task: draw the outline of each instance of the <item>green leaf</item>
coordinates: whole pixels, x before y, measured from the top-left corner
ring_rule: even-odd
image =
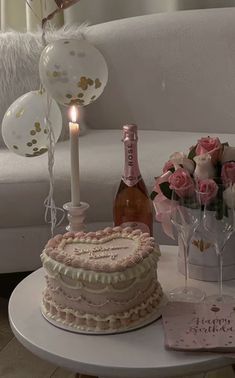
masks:
[[[168,182],[164,182],[159,185],[162,192],[165,197],[171,200],[172,196],[172,191],[169,186],[170,184]]]
[[[214,182],[215,180],[217,184],[221,184],[221,180],[220,179],[221,175],[221,171],[222,167],[221,162],[217,162],[217,164],[215,166],[215,175]]]
[[[194,160],[193,159],[196,155],[196,151],[197,145],[195,145],[190,151],[188,155],[188,159]]]
[[[154,199],[158,194],[156,191],[152,191],[150,195],[150,198],[153,202]]]

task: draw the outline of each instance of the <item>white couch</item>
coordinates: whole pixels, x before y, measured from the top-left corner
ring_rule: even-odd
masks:
[[[175,12],[130,18],[92,26],[86,30],[86,38],[100,49],[107,61],[109,69],[109,81],[104,93],[96,102],[85,108],[85,118],[89,129],[80,139],[80,165],[81,199],[89,203],[90,208],[87,214],[87,221],[92,229],[101,227],[105,224],[112,224],[112,201],[123,170],[123,147],[121,141],[121,128],[124,123],[136,123],[139,127],[139,161],[142,174],[150,192],[153,185],[155,176],[160,174],[163,165],[173,151],[185,151],[203,135],[215,135],[235,146],[235,8]],[[1,147],[0,156],[0,253],[1,259],[0,272],[29,271],[40,266],[39,255],[50,234],[50,228],[44,221],[44,201],[48,193],[47,155],[31,159],[18,156]],[[63,206],[70,198],[69,142],[65,140],[57,143],[55,158],[55,199],[58,206]],[[170,242],[156,225],[156,236],[160,244]]]

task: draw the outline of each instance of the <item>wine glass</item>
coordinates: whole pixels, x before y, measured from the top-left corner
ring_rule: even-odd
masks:
[[[188,259],[190,242],[195,232],[201,223],[202,217],[201,207],[198,198],[196,191],[190,194],[190,197],[179,197],[176,191],[172,189],[171,203],[170,216],[171,222],[174,226],[178,234],[178,238],[181,240],[183,248],[183,253],[185,272],[185,279],[184,286],[175,288],[169,291],[169,295],[170,299],[176,301],[195,302],[199,302],[203,300],[205,296],[205,293],[199,289],[195,287],[188,286]]]
[[[211,189],[208,184],[206,191],[200,193],[202,202],[204,208],[203,213],[203,224],[205,232],[205,236],[214,247],[218,260],[218,294],[205,297],[207,302],[216,302],[216,301],[228,303],[234,301],[233,297],[228,295],[223,294],[223,256],[226,244],[235,230],[235,213],[234,209],[235,201],[234,202],[235,187],[230,183],[225,186],[221,183],[216,183],[217,187],[217,191],[216,196],[209,201],[203,201],[203,195],[210,199]]]

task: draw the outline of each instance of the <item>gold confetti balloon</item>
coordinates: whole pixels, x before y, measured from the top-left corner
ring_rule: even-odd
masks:
[[[8,109],[4,116],[2,123],[2,133],[5,144],[10,150],[20,155],[28,157],[35,157],[47,152],[49,146],[48,129],[48,124],[46,121],[47,109],[49,109],[48,117],[55,137],[55,143],[58,139],[62,130],[62,116],[58,105],[55,100],[51,99],[48,108],[47,101],[47,95],[45,91],[31,91],[18,98]]]
[[[48,92],[57,102],[66,106],[76,105],[80,106],[84,106],[89,104],[96,100],[102,93],[107,83],[108,77],[108,70],[106,62],[103,56],[98,49],[85,40],[73,39],[61,39],[47,45],[41,55],[39,65],[39,70],[41,81],[44,87]]]

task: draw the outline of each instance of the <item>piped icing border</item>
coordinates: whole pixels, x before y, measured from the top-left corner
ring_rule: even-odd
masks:
[[[47,280],[47,287],[48,291],[54,294],[58,294],[63,296],[66,300],[72,301],[77,303],[81,302],[85,302],[88,306],[95,308],[99,308],[104,307],[109,304],[112,303],[116,305],[124,305],[129,304],[136,301],[136,299],[141,298],[147,294],[147,293],[156,291],[156,289],[159,285],[158,281],[154,281],[148,282],[148,286],[143,288],[145,289],[137,289],[135,295],[128,299],[119,300],[112,298],[108,298],[99,303],[94,302],[88,299],[86,295],[80,293],[72,294],[67,294],[61,286],[53,287]]]
[[[45,253],[42,254],[41,257],[42,262],[47,271],[62,274],[73,279],[84,280],[90,282],[100,282],[106,284],[116,283],[122,281],[129,280],[137,277],[147,271],[155,265],[157,268],[157,264],[159,257],[158,253],[155,251],[150,255],[142,260],[141,264],[135,265],[122,271],[110,272],[103,272],[88,270],[81,268],[75,268],[56,261]]]
[[[160,284],[159,284],[154,293],[144,302],[128,311],[111,315],[104,317],[97,315],[82,313],[77,310],[63,307],[55,303],[47,291],[43,292],[43,297],[41,305],[41,309],[45,316],[57,322],[71,327],[78,330],[85,331],[92,331],[109,330],[113,331],[127,328],[141,321],[150,315],[158,306],[163,296],[163,293]]]
[[[142,233],[141,230],[134,230],[130,227],[123,228],[121,227],[108,227],[103,230],[95,232],[90,232],[86,233],[82,232],[75,233],[69,232],[63,235],[57,235],[48,242],[41,256],[43,262],[46,260],[45,255],[49,257],[53,260],[67,267],[92,271],[108,273],[125,271],[127,269],[136,265],[151,255],[154,250],[156,256],[160,256],[160,249],[155,245],[154,238],[150,237],[148,233]],[[96,245],[100,245],[108,241],[111,241],[118,238],[131,239],[137,242],[137,249],[134,254],[110,263],[106,261],[87,261],[73,253],[70,257],[62,251],[66,243],[87,243]]]
[[[45,276],[48,287],[50,284],[50,280],[54,280],[53,281],[58,283],[60,287],[63,287],[72,290],[76,291],[77,290],[86,290],[86,292],[96,294],[106,293],[111,291],[114,293],[125,293],[126,291],[131,289],[132,287],[140,282],[144,282],[148,280],[149,278],[149,274],[151,270],[148,271],[144,273],[144,274],[126,281],[124,282],[128,284],[128,285],[121,288],[120,288],[116,286],[120,281],[119,280],[117,284],[112,283],[110,284],[102,284],[102,288],[98,289],[93,288],[93,289],[88,286],[87,287],[87,282],[79,280],[73,280],[73,285],[71,284],[67,284],[69,283],[64,280],[64,275],[59,275],[61,274],[55,273],[54,275],[50,274],[46,274]],[[155,270],[154,275],[155,280],[158,281],[157,272],[157,270]]]

